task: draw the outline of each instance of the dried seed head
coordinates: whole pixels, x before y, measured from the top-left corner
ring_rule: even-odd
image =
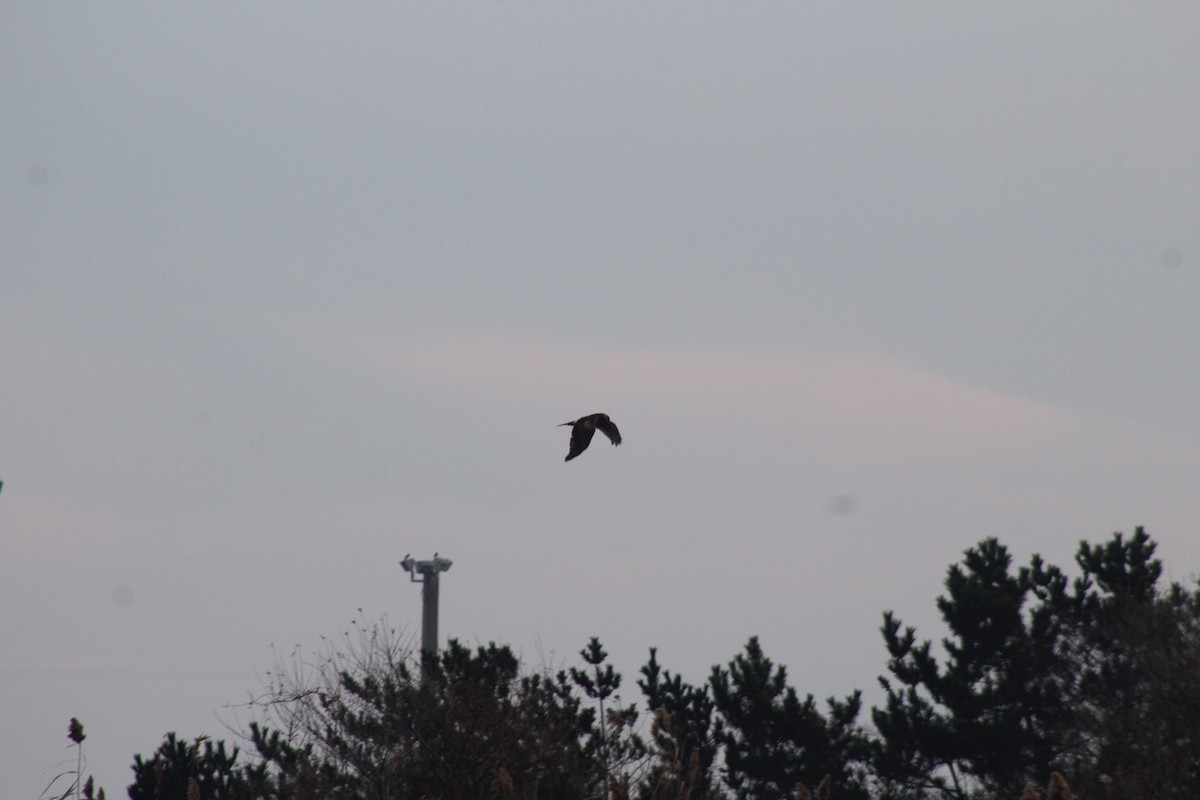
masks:
[[[514,791],[514,782],[512,776],[504,766],[501,765],[494,769],[491,785],[492,792],[501,796],[511,796]]]
[[[653,736],[669,731],[671,727],[671,716],[665,707],[661,707],[655,710],[651,730]]]
[[[1051,778],[1047,794],[1047,800],[1076,800],[1076,796],[1071,791],[1064,777],[1059,772],[1053,772]]]

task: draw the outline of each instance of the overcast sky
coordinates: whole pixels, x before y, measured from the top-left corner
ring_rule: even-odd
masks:
[[[134,753],[151,754],[167,731],[221,736],[277,657],[381,616],[419,637],[421,593],[396,563],[406,555],[452,558],[441,592],[442,637],[512,644],[530,667],[571,665],[590,635],[600,636],[625,676],[627,701],[652,645],[666,667],[697,683],[756,634],[799,691],[822,697],[864,689],[873,702],[886,658],[878,627],[887,608],[931,639],[941,634],[934,605],[946,568],[983,537],[998,536],[1023,564],[1035,552],[1067,568],[1078,543],[1146,525],[1175,580],[1200,572],[1200,5],[1189,3],[372,4],[368,3],[0,3],[0,780],[4,796],[33,798],[65,763],[69,717],[84,721],[89,769],[114,797],[123,795]],[[567,419],[607,411],[626,439],[619,449],[601,439],[567,465]]]

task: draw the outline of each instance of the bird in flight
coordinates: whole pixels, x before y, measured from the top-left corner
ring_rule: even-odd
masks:
[[[563,423],[558,426],[572,426],[572,432],[569,452],[564,461],[569,461],[579,455],[587,449],[597,429],[604,433],[611,441],[614,446],[621,444],[622,440],[617,427],[605,413],[594,413],[571,422]]]

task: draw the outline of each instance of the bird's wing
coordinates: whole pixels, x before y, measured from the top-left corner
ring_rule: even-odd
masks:
[[[570,445],[569,453],[565,460],[568,461],[574,458],[586,450],[590,443],[595,431],[594,426],[578,424],[573,427]]]
[[[622,441],[621,436],[617,427],[610,419],[604,418],[597,422],[597,428],[603,432],[611,441],[613,445],[620,445]]]

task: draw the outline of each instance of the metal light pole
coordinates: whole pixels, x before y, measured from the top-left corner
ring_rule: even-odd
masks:
[[[430,656],[435,656],[438,650],[438,613],[439,573],[448,570],[452,564],[451,560],[440,557],[436,552],[433,560],[415,561],[409,554],[399,563],[410,575],[410,581],[423,584],[422,599],[422,651]]]

